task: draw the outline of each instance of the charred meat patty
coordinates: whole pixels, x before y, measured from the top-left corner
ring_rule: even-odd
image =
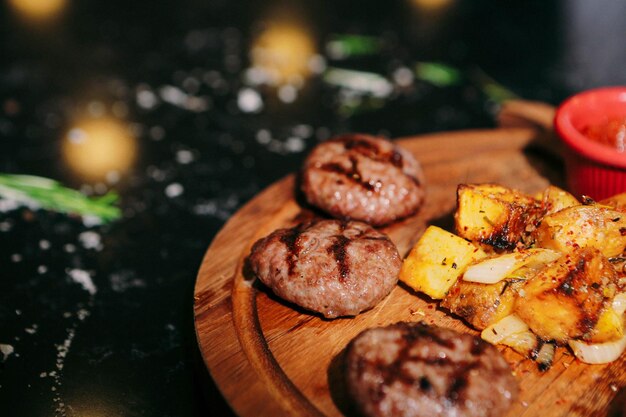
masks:
[[[384,225],[415,213],[423,203],[425,193],[423,172],[419,164],[409,152],[382,138],[359,134],[351,134],[331,139],[315,147],[305,161],[302,174],[301,187],[309,203],[337,218],[360,220],[373,225]]]
[[[507,363],[497,349],[475,336],[421,323],[399,323],[390,326],[366,330],[356,337],[349,345],[347,353],[346,373],[349,392],[365,416],[424,417],[451,416],[459,417],[490,416],[502,416],[518,394],[518,386]]]
[[[321,313],[328,318],[355,315],[374,306],[395,287],[401,264],[401,259],[396,247],[387,236],[362,222],[333,220],[317,220],[286,229],[280,229],[254,243],[249,259],[250,266],[258,278],[277,295],[306,309]]]

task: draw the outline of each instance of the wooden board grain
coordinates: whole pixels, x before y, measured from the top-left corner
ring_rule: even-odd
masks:
[[[266,189],[234,215],[215,238],[206,254],[197,277],[194,304],[196,334],[204,361],[220,390],[234,410],[241,416],[351,416],[356,414],[345,394],[342,375],[343,353],[348,342],[363,329],[404,321],[423,321],[467,332],[475,332],[459,320],[447,314],[434,302],[399,284],[376,308],[355,317],[327,320],[304,311],[277,298],[255,281],[246,270],[245,261],[253,242],[279,227],[292,224],[303,211],[295,194],[295,178],[291,175]],[[383,229],[397,245],[404,256],[428,224],[435,224],[451,230],[456,188],[459,183],[495,182],[532,193],[540,190],[551,181],[563,186],[558,160],[526,152],[528,146],[537,138],[538,130],[530,128],[501,128],[490,130],[443,133],[399,140],[400,144],[413,153],[422,163],[427,179],[427,201],[418,214]],[[579,362],[564,348],[559,349],[553,367],[546,372],[540,372],[535,364],[505,347],[503,352],[521,386],[521,397],[513,405],[508,416],[607,416],[610,401],[626,383],[625,355],[610,365],[586,365]]]

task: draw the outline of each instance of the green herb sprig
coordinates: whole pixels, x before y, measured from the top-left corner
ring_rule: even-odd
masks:
[[[76,190],[65,187],[55,180],[37,176],[26,175],[4,174],[0,173],[0,198],[12,200],[19,204],[35,208],[39,207],[58,212],[96,218],[103,223],[108,223],[121,217],[121,210],[113,204],[119,199],[116,193],[111,192],[99,197],[88,197]]]

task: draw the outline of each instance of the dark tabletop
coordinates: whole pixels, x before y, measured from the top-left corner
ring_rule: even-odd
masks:
[[[230,414],[198,353],[193,321],[193,286],[202,257],[214,235],[235,211],[270,183],[297,169],[310,148],[331,135],[356,131],[395,137],[438,131],[491,127],[501,100],[514,96],[556,104],[573,92],[597,86],[626,83],[625,4],[617,1],[482,1],[442,0],[289,2],[226,0],[131,1],[7,0],[0,7],[0,172],[48,177],[93,198],[115,190],[122,217],[100,225],[89,216],[69,215],[0,198],[0,416],[190,416]],[[104,142],[89,151],[77,146],[87,137],[101,135]]]

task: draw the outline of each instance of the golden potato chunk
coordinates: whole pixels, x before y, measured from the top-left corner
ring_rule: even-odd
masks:
[[[608,208],[595,205],[580,205],[567,208],[555,213],[545,216],[533,233],[536,245],[543,248],[552,249],[563,252],[569,252],[580,247],[589,246],[599,249],[606,257],[620,256],[626,247],[626,214]]]
[[[603,343],[613,341],[620,339],[624,336],[624,314],[618,314],[611,306],[607,306],[600,316],[597,323],[589,334],[583,340],[593,343]]]
[[[442,302],[441,306],[448,309],[453,313],[461,317],[475,328],[481,330],[487,327],[513,312],[516,295],[516,289],[522,286],[522,281],[517,281],[503,280],[493,284],[485,284],[459,280],[452,287]]]
[[[493,184],[460,184],[457,189],[457,210],[455,214],[455,227],[458,235],[469,240],[489,245],[501,250],[513,250],[519,242],[523,241],[542,215],[541,203],[533,198],[516,190]]]
[[[404,261],[399,275],[399,279],[415,290],[426,294],[435,299],[442,299],[457,279],[469,263],[486,255],[482,250],[471,243],[453,234],[435,226],[429,226],[410,252]]]
[[[552,214],[568,207],[576,206],[581,204],[572,194],[556,186],[550,185],[536,198],[542,201],[544,211],[544,215]]]
[[[622,193],[607,198],[599,201],[598,200],[598,204],[610,207],[615,209],[619,211],[626,212],[626,193]]]
[[[607,259],[595,248],[583,248],[574,250],[548,265],[532,278],[526,281],[518,293],[519,297],[515,304],[515,312],[542,340],[554,340],[562,344],[572,338],[584,338],[592,332],[605,308],[609,305],[616,292],[617,286],[617,275]]]

